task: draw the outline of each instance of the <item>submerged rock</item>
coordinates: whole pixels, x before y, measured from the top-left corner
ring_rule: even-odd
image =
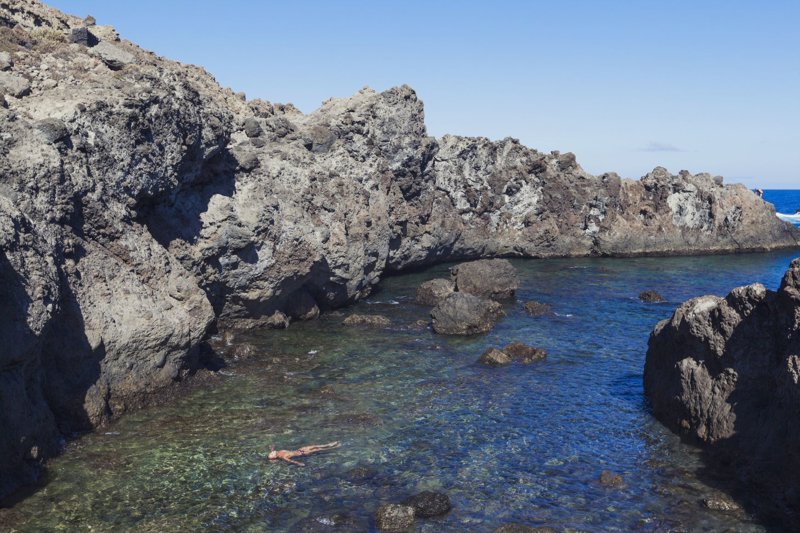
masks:
[[[431,312],[433,331],[440,334],[457,335],[469,335],[489,332],[501,317],[505,315],[500,304],[492,300],[483,299],[470,294],[458,292],[450,295]]]
[[[726,496],[716,496],[718,497],[707,498],[702,500],[702,503],[705,508],[715,511],[734,513],[742,512],[742,507],[737,503],[728,497]]]
[[[523,307],[527,314],[533,317],[540,317],[548,315],[552,313],[552,307],[550,304],[542,303],[535,301],[529,301],[524,304]]]
[[[489,348],[481,355],[478,361],[480,363],[489,366],[504,366],[510,364],[512,361],[511,357],[507,354],[494,348]]]
[[[415,509],[411,506],[395,504],[385,504],[380,507],[376,514],[376,524],[379,530],[384,533],[398,533],[409,532],[414,528],[415,522]]]
[[[381,328],[389,327],[391,323],[390,319],[382,315],[374,315],[352,314],[341,323],[346,326],[363,326]]]
[[[617,488],[623,486],[624,482],[622,476],[607,470],[605,470],[600,473],[599,480],[600,484],[606,487]]]
[[[452,268],[451,271],[457,291],[472,294],[483,298],[494,299],[507,299],[513,297],[519,283],[516,271],[509,261],[504,259],[491,259],[474,261],[460,264]]]
[[[537,361],[543,360],[547,357],[547,353],[544,349],[537,348],[518,342],[514,342],[502,348],[502,352],[508,355],[513,361],[528,364]]]
[[[429,518],[443,515],[447,513],[452,509],[452,505],[449,496],[443,493],[430,491],[424,491],[406,499],[403,504],[413,508],[417,518]]]
[[[415,302],[421,305],[426,305],[433,306],[437,305],[454,291],[456,285],[453,281],[446,279],[433,279],[421,284],[417,290]]]
[[[651,334],[645,363],[644,382],[645,393],[657,418],[685,439],[709,449],[709,468],[732,474],[743,483],[742,491],[750,496],[755,507],[767,520],[793,527],[800,519],[800,482],[795,473],[800,470],[800,457],[796,452],[800,444],[800,367],[800,259],[793,261],[776,293],[757,283],[732,290],[726,297],[702,296],[681,304],[670,318],[659,323]]]
[[[666,300],[657,292],[652,290],[648,290],[640,293],[639,295],[639,299],[644,302],[651,303],[660,303]]]
[[[554,529],[543,527],[534,527],[518,524],[505,524],[494,529],[493,533],[556,533]]]
[[[323,533],[346,532],[367,531],[367,525],[364,521],[350,514],[341,512],[332,512],[308,517],[297,522],[290,530],[293,533]]]

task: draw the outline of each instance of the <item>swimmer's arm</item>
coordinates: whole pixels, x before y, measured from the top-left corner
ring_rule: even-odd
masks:
[[[293,464],[299,466],[305,466],[304,464],[287,457],[281,457],[283,460],[291,464]]]

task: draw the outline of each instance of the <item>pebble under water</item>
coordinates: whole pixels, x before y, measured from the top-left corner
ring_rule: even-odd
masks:
[[[3,521],[14,531],[373,531],[375,511],[381,503],[395,502],[424,489],[449,493],[454,509],[442,518],[417,521],[418,531],[489,531],[506,522],[584,531],[764,531],[763,526],[742,512],[728,513],[706,509],[701,501],[721,495],[725,482],[710,475],[698,450],[686,445],[652,418],[643,396],[642,374],[649,331],[682,301],[703,294],[725,294],[734,287],[758,281],[775,290],[795,251],[768,254],[632,259],[514,260],[522,282],[515,301],[505,303],[507,316],[489,335],[466,338],[435,336],[426,325],[430,309],[412,304],[417,285],[429,278],[447,276],[447,265],[385,279],[374,296],[357,305],[281,331],[255,332],[245,340],[257,347],[253,356],[220,372],[215,386],[199,388],[172,404],[129,414],[108,428],[70,443],[65,454],[51,462],[45,485],[3,513]],[[547,349],[548,359],[532,364],[487,369],[474,363],[487,347],[499,347],[516,340]],[[343,442],[340,449],[304,458],[305,468],[265,461],[271,445],[286,449],[335,440]],[[389,329],[347,328],[340,323],[351,312],[385,314],[393,323]],[[531,319],[521,307],[530,299],[553,304],[554,316]],[[604,469],[623,475],[624,487],[607,489],[597,480]],[[668,298],[666,303],[649,304],[638,301],[638,293],[651,288]]]

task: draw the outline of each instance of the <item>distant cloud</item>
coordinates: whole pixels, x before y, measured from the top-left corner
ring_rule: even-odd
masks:
[[[680,152],[684,151],[684,150],[673,145],[667,143],[652,141],[645,147],[639,149],[639,151],[650,152]]]

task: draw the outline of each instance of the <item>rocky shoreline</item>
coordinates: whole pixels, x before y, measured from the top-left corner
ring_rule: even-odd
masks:
[[[41,462],[59,451],[63,436],[101,425],[183,379],[201,365],[201,345],[212,331],[226,327],[284,327],[368,296],[383,274],[450,260],[495,257],[632,256],[756,251],[798,246],[800,231],[777,218],[772,207],[741,185],[724,185],[719,177],[657,169],[635,182],[610,173],[595,177],[581,169],[572,153],[540,153],[510,138],[500,141],[452,136],[436,139],[426,134],[422,103],[406,85],[380,93],[365,88],[351,98],[327,100],[315,113],[304,115],[292,106],[250,99],[223,88],[202,68],[169,61],[119,38],[113,28],[60,13],[32,0],[0,2],[0,199],[0,337],[5,347],[0,359],[0,495],[32,480]]]

